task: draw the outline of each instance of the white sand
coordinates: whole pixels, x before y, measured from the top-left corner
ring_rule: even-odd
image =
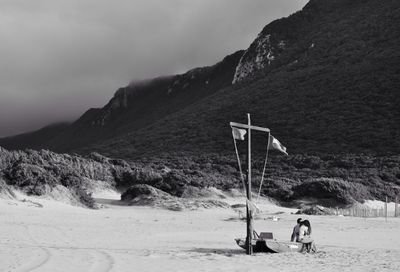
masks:
[[[289,253],[285,254],[258,254],[248,257],[235,243],[233,239],[245,235],[245,222],[238,220],[238,213],[232,210],[218,209],[176,212],[153,208],[118,206],[115,194],[107,203],[107,194],[102,194],[105,209],[91,210],[49,200],[29,199],[33,202],[0,199],[0,271],[160,271],[303,271],[400,271],[400,218],[392,218],[386,223],[384,218],[370,219],[327,216],[303,216],[311,221],[315,238],[320,252],[316,254]],[[272,231],[277,239],[289,239],[294,222],[298,216],[290,214],[292,210],[283,208],[264,202],[261,206],[263,212],[255,224],[258,231]],[[274,216],[279,217],[278,221],[267,219]],[[281,214],[274,214],[280,211],[286,212]],[[43,207],[35,203],[39,202]]]

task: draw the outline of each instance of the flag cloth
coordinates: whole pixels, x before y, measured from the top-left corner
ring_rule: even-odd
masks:
[[[269,144],[269,149],[275,149],[287,155],[289,154],[286,151],[286,147],[281,144],[278,140],[271,135],[270,136],[269,142],[270,146]]]
[[[248,199],[246,199],[246,202],[247,206],[252,213],[253,211],[253,214],[257,214],[260,213],[260,210],[258,206],[253,202]]]
[[[238,140],[242,140],[246,139],[244,137],[247,132],[245,129],[241,129],[233,127],[232,128],[232,132],[234,139]]]

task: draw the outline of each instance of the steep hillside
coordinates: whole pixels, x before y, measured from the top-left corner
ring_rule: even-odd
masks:
[[[109,155],[127,158],[139,158],[156,156],[162,153],[188,152],[194,154],[209,152],[232,152],[232,142],[228,121],[245,122],[245,112],[252,112],[254,124],[270,127],[273,134],[287,146],[290,153],[370,153],[384,155],[400,153],[400,72],[400,2],[393,0],[386,1],[364,0],[313,0],[300,11],[288,17],[273,22],[265,27],[257,38],[243,55],[232,79],[235,84],[201,100],[142,129],[80,150],[86,152],[93,149]],[[255,138],[256,145],[262,150],[265,139]]]

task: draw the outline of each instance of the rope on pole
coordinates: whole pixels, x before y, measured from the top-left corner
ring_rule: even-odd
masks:
[[[244,181],[242,169],[239,155],[238,151],[237,146],[236,140],[233,134],[233,131],[232,133],[235,149],[236,155],[239,169],[240,173],[240,178],[242,182],[244,193],[246,190],[246,188],[245,181]]]
[[[261,181],[260,183],[257,199],[257,203],[258,203],[262,187],[264,179],[265,172],[267,163],[268,156],[270,143],[270,133],[268,133],[268,140],[267,149],[264,165],[262,173]]]

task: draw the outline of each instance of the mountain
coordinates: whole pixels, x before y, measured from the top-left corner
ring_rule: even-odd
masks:
[[[131,83],[127,87],[119,89],[107,105],[101,109],[91,109],[66,129],[50,139],[44,139],[39,145],[57,151],[86,153],[94,150],[110,156],[133,159],[159,156],[163,154],[178,154],[228,153],[233,151],[229,121],[245,122],[245,113],[250,112],[256,125],[269,127],[273,135],[288,147],[289,153],[368,153],[386,155],[400,152],[400,109],[400,27],[400,2],[393,0],[382,1],[370,0],[311,0],[302,10],[288,17],[273,21],[264,28],[247,50],[234,53],[216,65],[192,70],[184,74]],[[18,144],[10,138],[5,142],[1,139],[0,144],[9,147],[29,146],[29,144]],[[261,150],[265,145],[265,138],[255,135],[255,147]]]
[[[273,135],[287,146],[289,153],[369,153],[382,155],[399,154],[400,150],[400,98],[400,3],[396,1],[352,0],[312,0],[300,11],[288,17],[274,21],[266,26],[242,56],[232,79],[233,84],[199,101],[144,128],[80,150],[86,152],[93,149],[111,156],[130,158],[153,157],[163,153],[189,152],[193,154],[232,152],[232,142],[229,121],[246,122],[245,113],[251,112],[254,124],[270,127]],[[255,137],[256,150],[265,150],[265,138]]]

